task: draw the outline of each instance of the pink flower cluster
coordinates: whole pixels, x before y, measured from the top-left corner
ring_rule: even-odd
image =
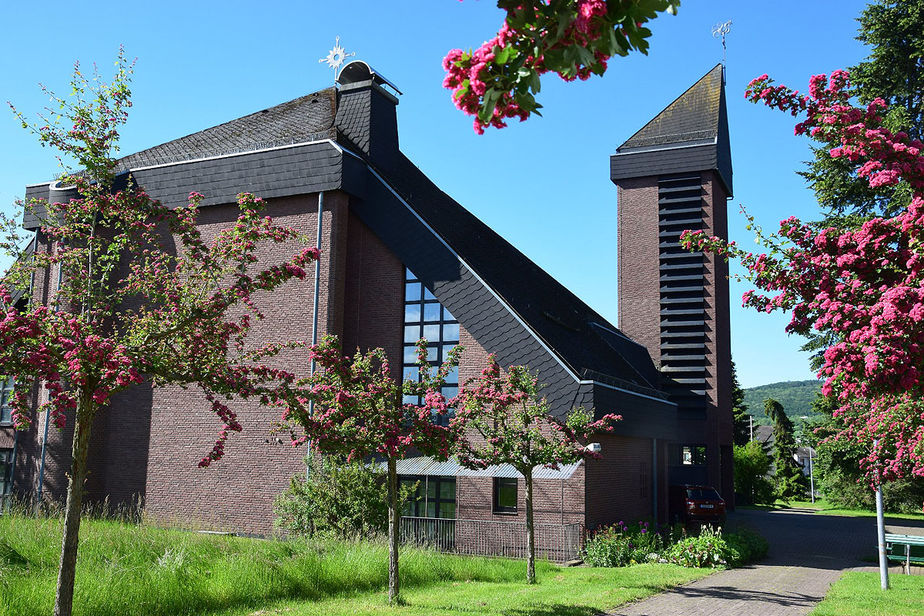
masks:
[[[480,135],[488,127],[503,128],[509,119],[516,118],[522,121],[541,107],[534,99],[540,88],[540,77],[551,71],[567,81],[586,80],[593,74],[601,75],[606,71],[608,60],[615,55],[626,55],[633,49],[646,53],[649,32],[643,25],[660,11],[673,11],[679,3],[675,0],[640,1],[572,0],[561,2],[548,2],[544,0],[525,0],[519,4],[506,6],[507,15],[498,33],[473,51],[451,50],[442,61],[446,76],[442,85],[453,91],[452,99],[458,109],[474,117],[473,128]]]
[[[871,187],[907,182],[915,194],[907,209],[890,218],[874,217],[857,228],[820,228],[792,217],[781,222],[779,232],[768,239],[769,253],[756,255],[698,231],[682,235],[686,246],[740,259],[761,293],[750,291],[743,296],[744,304],[763,311],[792,310],[789,332],[806,333],[813,330],[832,335],[836,342],[826,350],[819,376],[825,378],[823,393],[838,397],[841,407],[835,413],[847,426],[835,438],[861,439],[872,451],[862,462],[871,477],[895,478],[910,474],[924,477],[924,341],[924,144],[903,133],[893,133],[883,126],[884,103],[878,99],[861,109],[850,104],[849,75],[836,70],[829,79],[822,75],[811,78],[808,96],[774,84],[764,75],[751,82],[746,96],[775,108],[808,116],[796,126],[796,134],[807,134],[827,145],[832,157],[846,158]]]

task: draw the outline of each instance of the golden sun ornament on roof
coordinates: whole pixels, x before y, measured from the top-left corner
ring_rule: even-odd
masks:
[[[319,59],[319,63],[326,62],[334,71],[336,73],[346,60],[346,58],[357,55],[354,53],[347,53],[344,48],[340,45],[340,38],[338,35],[335,40],[335,45],[329,52],[326,57]]]

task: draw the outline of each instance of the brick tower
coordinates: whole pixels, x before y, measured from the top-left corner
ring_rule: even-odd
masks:
[[[708,234],[727,238],[726,200],[732,197],[732,171],[722,64],[715,67],[620,146],[611,158],[611,178],[618,188],[618,241],[619,329],[646,346],[661,371],[664,386],[675,403],[684,440],[670,444],[670,484],[693,483],[714,485],[733,507],[733,480],[730,331],[727,263],[712,255],[682,250],[678,239],[684,229],[704,229]]]

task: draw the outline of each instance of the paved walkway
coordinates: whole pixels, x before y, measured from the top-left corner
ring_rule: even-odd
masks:
[[[878,570],[877,566],[860,561],[865,557],[874,557],[876,553],[875,518],[850,518],[818,515],[806,512],[778,512],[740,511],[729,516],[729,528],[744,526],[758,530],[771,544],[769,556],[759,565],[716,573],[705,578],[619,609],[611,616],[792,616],[808,614],[845,570],[855,569]],[[886,525],[887,532],[922,534],[923,522],[902,522],[910,526]]]

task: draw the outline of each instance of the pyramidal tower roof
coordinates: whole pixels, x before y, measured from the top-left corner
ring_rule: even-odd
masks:
[[[719,63],[622,144],[611,158],[611,178],[614,182],[621,179],[713,169],[717,171],[730,197],[732,185],[732,174],[727,114],[724,87],[724,67]]]

